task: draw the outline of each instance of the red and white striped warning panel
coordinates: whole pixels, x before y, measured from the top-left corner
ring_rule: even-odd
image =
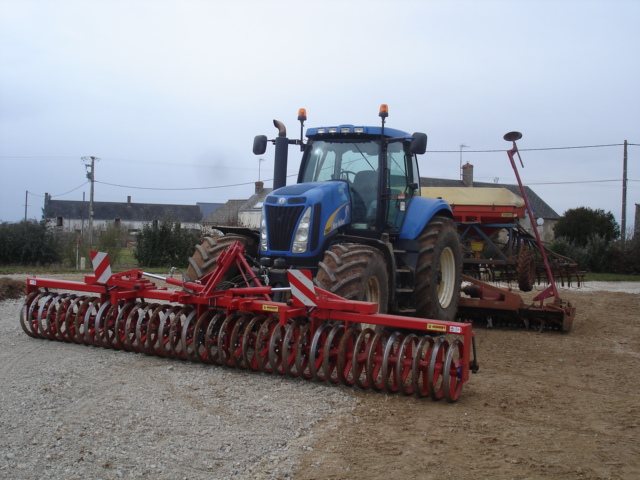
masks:
[[[90,252],[94,273],[97,278],[97,283],[106,283],[112,274],[109,259],[107,253],[103,252],[98,252],[92,251]]]
[[[315,307],[316,305],[315,301],[317,298],[314,285],[313,284],[311,272],[306,270],[287,270],[292,295],[294,300],[307,307]]]

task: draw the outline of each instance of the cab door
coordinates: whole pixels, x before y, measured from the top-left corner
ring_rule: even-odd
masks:
[[[387,178],[387,188],[389,203],[387,214],[387,224],[389,233],[398,233],[404,220],[407,209],[412,198],[416,193],[415,185],[419,183],[419,175],[417,169],[417,162],[415,157],[410,151],[407,144],[403,142],[396,142],[388,145],[387,152],[387,167],[389,174]]]

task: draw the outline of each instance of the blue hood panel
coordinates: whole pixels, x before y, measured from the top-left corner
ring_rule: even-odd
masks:
[[[269,250],[260,254],[267,256],[308,257],[318,255],[324,247],[324,239],[337,229],[351,222],[351,205],[348,184],[343,181],[327,181],[325,182],[315,182],[286,186],[271,192],[265,201],[265,215],[271,238],[273,229],[280,229],[279,233],[283,234],[283,227],[291,237],[287,239],[288,250],[273,250],[269,244]],[[296,225],[274,225],[275,220],[275,209],[288,209],[299,208],[301,216],[308,206],[312,207],[311,227],[307,252],[300,254],[293,254],[291,250],[293,242],[293,237],[299,223],[300,218],[290,219]],[[290,218],[290,215],[278,215],[279,218]],[[270,220],[269,215],[274,215]]]

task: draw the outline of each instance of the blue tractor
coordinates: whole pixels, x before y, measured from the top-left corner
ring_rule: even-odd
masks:
[[[312,270],[315,285],[348,299],[378,302],[380,312],[454,321],[457,312],[462,264],[461,248],[450,206],[442,199],[421,197],[417,156],[426,152],[427,136],[423,133],[411,134],[384,126],[389,110],[382,104],[380,114],[381,126],[342,125],[307,129],[305,142],[302,136],[307,113],[301,108],[298,118],[301,126],[300,139],[288,139],[283,123],[273,120],[279,134],[273,141],[262,135],[255,138],[253,151],[257,155],[264,155],[268,142],[275,144],[274,190],[265,198],[259,232],[238,228],[218,227],[224,235],[205,238],[190,260],[189,277],[200,277],[214,268],[216,259],[221,251],[235,241],[243,242],[250,258],[255,260],[256,272],[273,286],[286,285],[286,270],[290,268]],[[303,153],[296,185],[286,185],[287,158],[290,145],[299,145]]]

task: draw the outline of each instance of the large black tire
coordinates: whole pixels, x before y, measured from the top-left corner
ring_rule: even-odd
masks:
[[[454,321],[456,317],[461,283],[462,257],[459,237],[455,225],[451,219],[443,217],[434,217],[425,227],[418,238],[419,250],[414,290],[416,305],[416,315],[424,318]]]
[[[536,265],[535,252],[528,248],[522,248],[518,256],[516,268],[516,273],[519,289],[524,292],[528,292],[532,290],[535,282],[536,270]]]
[[[209,237],[205,237],[200,245],[196,245],[194,253],[189,259],[189,264],[186,275],[192,280],[197,280],[214,270],[216,266],[216,262],[220,254],[227,248],[237,241],[241,243],[247,250],[247,253],[255,257],[256,243],[253,239],[242,235],[236,235],[231,234]],[[224,278],[228,280],[235,275],[231,270]]]
[[[382,253],[373,247],[356,244],[336,244],[326,251],[323,260],[318,264],[319,268],[315,280],[317,286],[346,299],[379,303],[379,313],[386,313],[388,309],[389,289],[388,270]]]

